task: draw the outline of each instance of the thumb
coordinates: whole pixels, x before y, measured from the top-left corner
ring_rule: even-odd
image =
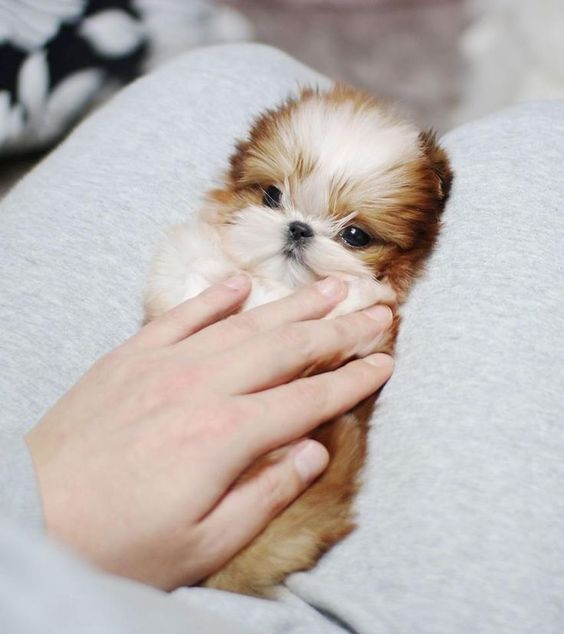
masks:
[[[201,522],[202,530],[222,537],[210,540],[217,546],[215,554],[210,553],[210,572],[221,567],[265,528],[272,519],[282,511],[304,491],[325,469],[329,462],[329,455],[325,447],[316,441],[307,439],[271,453],[239,481],[235,486],[222,500]]]

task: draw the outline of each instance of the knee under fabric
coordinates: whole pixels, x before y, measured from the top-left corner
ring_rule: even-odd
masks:
[[[443,139],[453,161],[455,180],[439,245],[405,307],[393,376],[381,394],[374,418],[363,488],[358,500],[358,530],[329,553],[313,571],[291,576],[281,602],[272,603],[195,588],[176,593],[187,605],[208,604],[234,619],[247,618],[262,631],[331,631],[386,632],[556,632],[561,629],[564,588],[564,546],[557,529],[564,520],[561,501],[564,491],[564,432],[561,425],[564,298],[561,292],[564,183],[557,172],[564,156],[564,106],[557,101],[516,107],[453,131]],[[89,119],[10,193],[0,206],[0,263],[7,274],[0,279],[0,344],[6,359],[0,380],[3,431],[22,435],[95,359],[138,329],[142,291],[153,244],[164,227],[189,215],[225,164],[235,139],[244,134],[251,119],[264,108],[276,104],[299,85],[329,82],[276,50],[254,44],[199,50],[179,59],[132,85]]]

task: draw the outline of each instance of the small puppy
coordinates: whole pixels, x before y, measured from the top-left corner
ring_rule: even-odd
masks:
[[[441,215],[452,179],[448,160],[432,133],[419,131],[414,125],[399,118],[390,107],[367,94],[339,84],[327,92],[305,89],[275,110],[267,111],[253,124],[248,139],[238,143],[224,187],[210,192],[194,220],[172,227],[155,256],[145,298],[145,323],[217,282],[243,270],[252,277],[252,290],[243,310],[285,296],[298,287],[330,275],[342,278],[349,286],[348,296],[328,317],[359,310],[375,303],[386,303],[396,311],[387,342],[379,350],[392,352],[400,320],[398,309],[437,240]],[[331,457],[328,468],[309,489],[276,517],[260,535],[217,572],[204,581],[206,586],[266,597],[290,573],[311,568],[322,554],[354,528],[352,506],[366,449],[366,436],[374,399],[369,399],[347,414],[325,424],[311,435],[326,446]]]

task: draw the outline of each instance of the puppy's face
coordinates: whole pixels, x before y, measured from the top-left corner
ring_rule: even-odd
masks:
[[[371,277],[376,283],[389,284],[400,300],[434,244],[439,228],[439,220],[451,179],[446,157],[430,134],[424,134],[398,117],[370,96],[339,85],[327,94],[306,90],[277,110],[268,112],[255,123],[248,140],[240,143],[232,160],[227,187],[213,192],[210,220],[220,225],[225,247],[242,268],[257,276],[277,280],[291,288],[331,274],[349,279]]]

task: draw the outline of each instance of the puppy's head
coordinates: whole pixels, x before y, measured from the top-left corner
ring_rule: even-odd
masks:
[[[446,156],[431,133],[422,133],[411,124],[402,120],[386,106],[369,95],[343,86],[338,86],[326,93],[307,89],[278,109],[266,112],[253,126],[248,139],[238,144],[225,187],[213,192],[209,220],[219,225],[227,249],[239,264],[253,275],[277,280],[293,288],[331,274],[349,279],[370,277],[390,286],[402,302],[413,277],[421,268],[437,237],[441,214],[450,186],[451,174]]]

